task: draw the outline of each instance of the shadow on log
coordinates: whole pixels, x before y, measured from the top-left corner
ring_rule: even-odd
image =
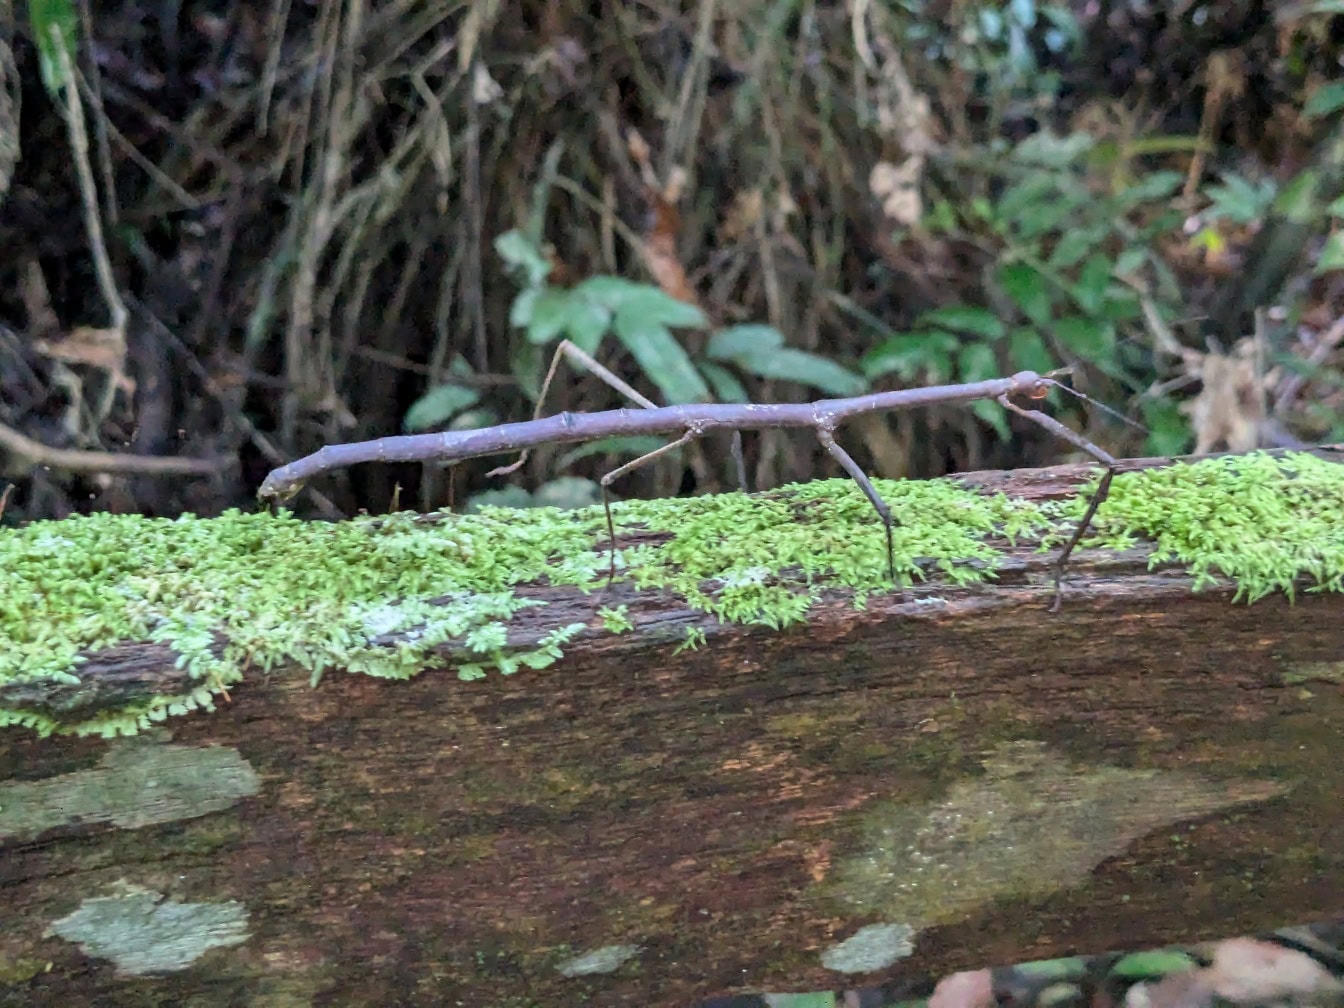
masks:
[[[0,1004],[121,1005],[682,1005],[739,991],[854,988],[980,966],[1269,930],[1285,922],[1344,916],[1344,594],[1274,595],[1245,606],[1225,582],[1196,593],[1183,569],[1149,566],[1150,547],[1079,553],[1062,614],[1049,616],[1048,554],[1011,550],[996,582],[960,588],[933,580],[911,591],[870,595],[861,610],[841,591],[820,600],[802,624],[781,630],[724,624],[664,593],[619,587],[633,631],[606,633],[591,597],[561,586],[530,589],[551,604],[518,615],[519,638],[583,621],[558,667],[465,683],[438,669],[401,683],[330,673],[317,686],[284,671],[251,675],[214,714],[176,718],[133,739],[42,738],[11,727],[0,738]],[[102,709],[181,678],[170,647],[125,642],[88,656],[77,684],[11,682],[0,688],[0,704],[63,712]],[[971,484],[1035,500],[1074,493],[1086,468],[967,476]]]

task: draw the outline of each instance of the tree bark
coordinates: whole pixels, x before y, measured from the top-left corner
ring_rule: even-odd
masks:
[[[1078,554],[1061,614],[1046,612],[1048,556],[1018,551],[994,584],[872,596],[861,611],[839,593],[787,630],[725,625],[655,592],[626,592],[634,632],[605,633],[588,596],[538,587],[553,605],[522,613],[524,638],[576,620],[589,624],[554,668],[468,683],[440,670],[400,683],[329,673],[315,690],[299,675],[252,675],[215,714],[172,719],[151,734],[114,742],[0,732],[0,1005],[679,1005],[740,990],[830,989],[1002,963],[1266,931],[1283,924],[1344,915],[1344,759],[1344,596],[1315,594],[1234,604],[1229,584],[1198,592],[1175,568],[1148,569],[1149,550]],[[7,685],[0,702],[87,713],[121,705],[181,676],[165,646],[125,644],[90,656],[81,687]],[[1074,492],[1087,467],[964,476],[975,484],[1035,499]],[[702,647],[677,650],[689,627],[704,631]]]

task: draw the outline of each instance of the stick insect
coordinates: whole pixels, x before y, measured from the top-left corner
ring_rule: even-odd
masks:
[[[833,436],[838,425],[863,414],[933,405],[992,400],[1090,455],[1105,468],[1081,519],[1052,566],[1055,590],[1050,612],[1059,612],[1066,564],[1108,494],[1118,460],[1046,413],[1018,405],[1011,397],[1041,400],[1055,387],[1089,401],[1088,397],[1055,380],[1060,371],[1041,374],[1031,371],[983,381],[891,391],[799,404],[696,404],[659,407],[567,340],[561,342],[548,370],[532,420],[470,430],[387,437],[363,442],[331,445],[270,472],[258,491],[259,498],[283,501],[297,493],[306,481],[331,470],[371,461],[456,462],[482,456],[521,451],[518,461],[489,473],[504,476],[519,469],[534,446],[590,441],[613,436],[680,435],[674,440],[601,476],[600,480],[610,551],[608,586],[615,580],[616,539],[609,487],[618,478],[715,430],[732,430],[739,481],[745,483],[740,444],[741,430],[804,428],[812,430],[822,446],[859,487],[875,509],[884,527],[889,574],[895,583],[893,531],[897,521],[869,478]],[[584,367],[643,408],[540,416],[545,397],[562,357]]]

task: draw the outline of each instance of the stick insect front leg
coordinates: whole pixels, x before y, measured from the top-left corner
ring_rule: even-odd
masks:
[[[1105,466],[1105,471],[1090,499],[1082,518],[1054,563],[1055,596],[1049,611],[1059,613],[1062,603],[1062,591],[1063,577],[1068,560],[1089,527],[1099,506],[1108,496],[1111,483],[1116,471],[1117,461],[1113,456],[1045,413],[1020,407],[1004,396],[1000,396],[997,401],[1005,408],[1031,421],[1090,455]]]
[[[583,368],[645,409],[656,409],[658,406],[569,340],[562,340],[557,346],[541,388],[532,420],[540,418],[547,393],[556,373],[562,357]],[[744,494],[748,492],[741,431],[733,430],[731,451],[739,487]],[[530,450],[523,450],[515,462],[507,466],[499,467],[486,474],[490,477],[512,474],[526,462]]]

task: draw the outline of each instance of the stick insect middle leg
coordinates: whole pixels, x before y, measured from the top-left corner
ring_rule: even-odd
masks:
[[[610,501],[609,486],[614,480],[654,459],[684,446],[699,437],[702,432],[697,428],[689,428],[678,440],[664,445],[617,468],[602,476],[599,482],[602,490],[602,498],[609,539],[609,569],[606,590],[610,590],[614,581],[616,561],[616,542],[614,524]]]
[[[1054,418],[1040,411],[1025,409],[1012,402],[1004,395],[997,399],[1003,407],[1027,419],[1092,456],[1104,466],[1105,470],[1096,489],[1092,494],[1081,519],[1053,565],[1055,592],[1050,611],[1055,614],[1061,609],[1063,577],[1069,558],[1090,526],[1098,507],[1108,496],[1111,483],[1116,471],[1117,461],[1113,456],[1073,431]]]
[[[877,511],[884,525],[886,540],[886,547],[890,578],[894,586],[896,579],[894,561],[893,528],[895,523],[889,507],[881,497],[867,476],[853,459],[835,440],[830,430],[825,427],[817,427],[816,432],[819,441],[858,485]]]
[[[658,406],[569,340],[562,340],[557,346],[541,388],[534,413],[534,419],[540,417],[548,390],[555,377],[561,359],[566,358],[594,375],[645,409],[656,409]],[[621,476],[665,454],[685,446],[701,435],[698,429],[689,430],[680,438],[633,460],[602,476],[599,481],[609,539],[609,565],[607,591],[611,588],[615,575],[616,542],[609,487],[612,482]],[[747,491],[741,432],[734,430],[732,452],[741,489]],[[514,472],[526,462],[529,453],[525,449],[514,463],[492,470],[487,476],[507,475]]]

